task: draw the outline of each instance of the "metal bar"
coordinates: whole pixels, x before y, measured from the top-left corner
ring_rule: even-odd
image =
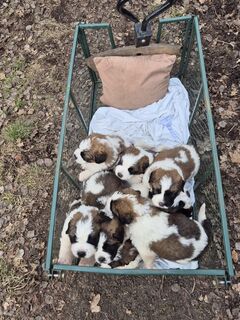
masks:
[[[96,109],[96,100],[98,85],[98,83],[94,83],[92,87],[91,96],[90,106],[91,110],[90,108],[89,122],[89,124],[91,120],[94,113],[95,113]],[[88,126],[88,130],[87,132],[89,131],[89,127]]]
[[[201,84],[196,100],[191,114],[189,122],[189,127],[191,127],[192,121],[198,109],[199,105],[200,104],[203,92],[203,84]]]
[[[111,275],[136,275],[134,276],[141,275],[147,276],[154,275],[162,275],[183,276],[217,276],[226,277],[226,271],[222,269],[189,269],[185,270],[181,269],[112,269],[96,267],[69,265],[54,264],[53,270],[73,271],[104,274]]]
[[[110,26],[110,24],[106,23],[100,23],[86,24],[82,24],[82,23],[77,26],[81,29],[108,29]]]
[[[79,25],[79,33],[78,40],[81,46],[83,53],[83,54],[85,58],[89,58],[91,55],[87,40],[85,30],[83,30],[88,28],[82,28],[82,25]],[[97,82],[97,78],[96,74],[93,70],[88,67],[89,74],[92,82],[95,83]]]
[[[169,23],[181,22],[184,21],[191,20],[193,16],[192,15],[188,15],[188,16],[177,17],[169,18],[159,19],[159,22],[164,24]]]
[[[62,171],[72,185],[79,190],[81,190],[80,184],[70,175],[65,167],[65,166],[62,165],[61,167]]]
[[[78,106],[76,99],[71,89],[70,91],[70,97],[73,104],[76,110],[80,121],[83,126],[85,131],[86,131],[87,134],[88,132],[88,127],[85,121],[82,113],[79,107]]]
[[[143,19],[142,24],[142,31],[146,31],[147,30],[147,26],[149,22],[171,7],[174,3],[177,0],[167,0],[166,2],[162,4],[155,10],[151,13],[149,14]]]
[[[116,44],[115,43],[113,34],[111,25],[109,25],[108,29],[108,33],[110,40],[111,46],[113,49],[116,48]]]
[[[179,77],[181,81],[182,79],[182,78],[186,71],[188,64],[193,44],[194,35],[193,18],[186,22],[187,24],[186,28],[185,33],[184,41],[182,49],[181,60],[179,68]]]
[[[156,38],[157,43],[160,43],[162,32],[162,22],[161,24],[159,19],[158,27],[157,36],[157,40]]]
[[[118,0],[117,7],[117,9],[120,14],[124,16],[131,21],[135,23],[137,23],[139,20],[133,13],[128,10],[124,8],[124,5],[130,0]]]
[[[77,45],[78,33],[78,27],[76,27],[74,35],[72,51],[71,52],[70,63],[68,73],[67,85],[66,90],[64,103],[64,107],[62,119],[62,123],[59,142],[58,150],[58,154],[55,172],[52,200],[49,231],[48,239],[47,254],[46,259],[45,268],[50,274],[52,266],[52,249],[54,233],[55,226],[56,210],[58,192],[60,172],[64,142],[66,125],[70,95],[70,91],[74,64],[75,57]]]
[[[215,174],[217,185],[217,192],[219,204],[221,221],[223,236],[224,247],[226,256],[227,267],[228,273],[230,277],[234,276],[234,271],[231,254],[230,244],[228,231],[228,227],[225,208],[224,197],[223,192],[221,175],[219,166],[218,153],[217,151],[215,135],[213,121],[211,110],[209,94],[204,59],[199,28],[198,18],[194,16],[194,22],[196,38],[197,42],[198,52],[200,63],[200,70],[202,79],[203,87],[203,95],[205,103],[206,110],[208,122],[209,131],[210,139],[212,147],[212,153],[214,166]]]

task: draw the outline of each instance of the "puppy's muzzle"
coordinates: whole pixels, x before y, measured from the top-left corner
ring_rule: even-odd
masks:
[[[97,259],[99,263],[104,263],[106,259],[104,257],[100,257]]]
[[[79,258],[84,258],[86,256],[86,252],[82,251],[80,251],[77,253]]]

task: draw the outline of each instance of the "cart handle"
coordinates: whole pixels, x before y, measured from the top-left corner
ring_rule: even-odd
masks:
[[[135,23],[138,23],[139,21],[139,19],[132,13],[128,10],[124,8],[124,5],[130,0],[118,0],[117,6],[117,10],[120,11],[118,12],[130,20]]]
[[[146,16],[142,22],[141,29],[144,33],[147,29],[147,26],[149,22],[153,19],[172,6],[176,0],[167,0],[166,2],[161,5],[160,6],[160,7],[155,10],[150,14]],[[124,8],[124,5],[130,0],[118,0],[117,7],[118,12],[123,15],[127,18],[135,23],[139,23],[139,19],[132,13],[128,10]]]

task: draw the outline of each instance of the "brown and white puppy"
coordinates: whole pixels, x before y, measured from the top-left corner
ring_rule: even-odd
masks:
[[[75,150],[74,154],[77,163],[79,163],[84,171],[81,172],[79,176],[79,180],[83,181],[89,178],[93,174],[104,170],[113,168],[119,159],[120,153],[124,150],[126,146],[126,142],[121,138],[117,136],[111,135],[105,135],[101,134],[93,133],[83,140],[81,142],[78,149]]]
[[[67,216],[64,223],[61,235],[60,244],[60,249],[59,254],[58,263],[63,264],[71,264],[74,257],[77,258],[84,258],[88,259],[94,256],[98,242],[99,238],[100,228],[101,223],[105,220],[106,216],[102,215],[96,207],[82,205],[82,204],[77,205],[76,201],[71,211]]]
[[[95,254],[96,266],[99,266],[107,268],[117,268],[115,267],[124,268],[136,268],[141,260],[138,253],[136,249],[132,244],[125,227],[121,223],[117,217],[111,219],[106,216],[107,220],[101,224],[101,228],[97,250]]]
[[[95,256],[96,263],[102,267],[106,267],[110,268],[109,264],[113,261],[117,254],[119,249],[122,245],[124,240],[124,227],[117,217],[115,217],[112,219],[106,216],[107,220],[102,223],[101,226],[100,232],[99,239],[96,251]]]
[[[152,199],[152,203],[156,206],[162,208],[167,208],[172,207],[177,196],[184,191],[184,186],[186,181],[194,177],[198,172],[200,164],[200,159],[194,147],[187,145],[183,145],[173,148],[165,149],[158,153],[154,159],[154,161],[146,171],[143,177],[143,182],[149,189],[149,195]]]
[[[134,246],[135,246],[144,262],[145,268],[152,268],[154,260],[157,257],[185,264],[198,257],[208,244],[209,230],[209,222],[206,218],[205,211],[205,203],[200,209],[198,217],[198,221],[191,220],[179,213],[175,214],[169,214],[157,208],[152,206],[150,201],[141,197],[131,194],[124,194],[116,191],[109,200],[106,207],[106,214],[110,217],[116,216],[124,224],[128,224],[130,238]]]
[[[116,191],[120,191],[124,189],[129,187],[128,182],[122,180],[116,176],[113,172],[109,171],[99,172],[92,175],[89,179],[84,182],[81,198],[83,204],[97,207],[100,209],[104,209],[107,199]]]
[[[153,161],[154,155],[153,157],[153,153],[151,153],[139,147],[131,146],[127,148],[122,152],[122,153],[119,161],[117,165],[114,170],[115,173],[120,179],[128,181],[131,185],[138,184],[142,182],[142,177],[146,170]]]

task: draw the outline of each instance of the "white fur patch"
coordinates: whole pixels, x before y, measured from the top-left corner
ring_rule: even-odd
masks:
[[[188,162],[188,158],[185,151],[184,150],[180,150],[179,155],[179,157],[176,157],[174,160],[179,162],[186,163]]]
[[[178,196],[174,199],[174,203],[173,203],[172,207],[176,207],[178,206],[180,201],[184,202],[184,207],[182,208],[187,209],[189,209],[193,204],[190,198],[186,193],[181,191]]]
[[[111,257],[111,255],[103,250],[104,243],[106,242],[107,238],[106,234],[103,232],[101,232],[100,235],[98,244],[96,253],[95,254],[95,259],[100,265],[103,264],[108,264],[112,262]],[[106,259],[104,261],[100,261],[101,260],[98,260],[102,258]]]
[[[194,171],[192,173],[190,178],[196,175],[199,169],[200,165],[200,160],[199,156],[196,151],[194,147],[191,145],[184,145],[184,149],[185,147],[190,153],[195,165]]]
[[[100,173],[96,173],[89,178],[86,182],[85,185],[85,192],[91,192],[93,194],[97,194],[101,193],[104,189],[103,181],[102,183],[101,181],[97,183],[96,180],[100,178],[101,176],[105,176],[104,175],[101,171]]]

